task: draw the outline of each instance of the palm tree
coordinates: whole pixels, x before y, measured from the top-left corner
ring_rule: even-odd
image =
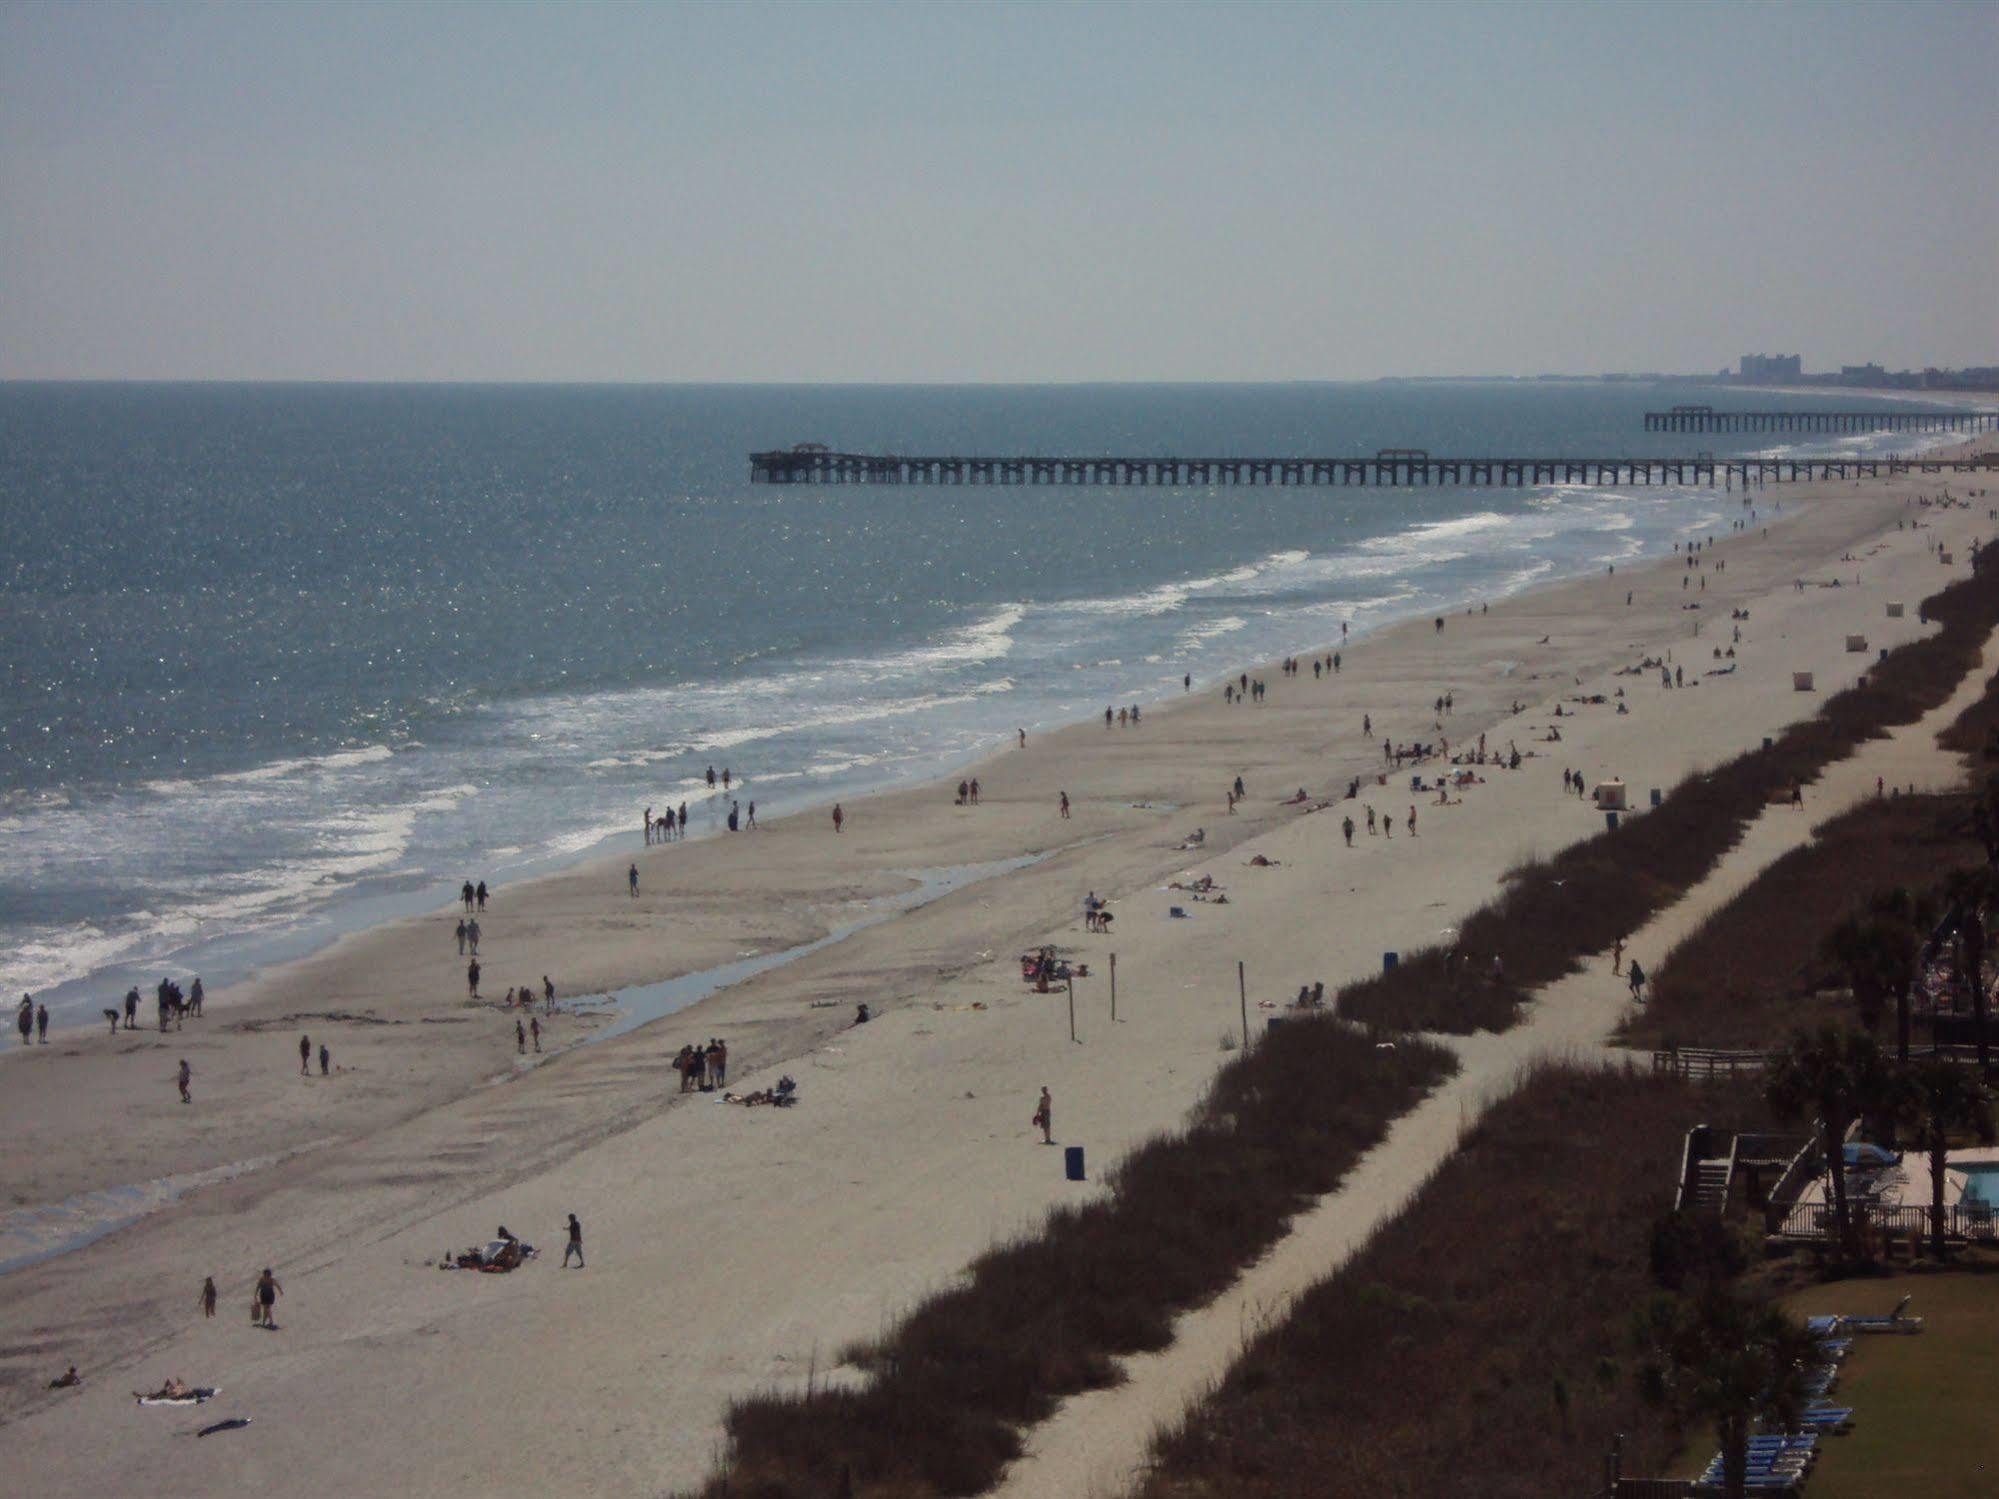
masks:
[[[1990,1085],[1992,1074],[1988,1037],[1988,998],[1984,982],[1985,912],[1999,897],[1999,873],[1990,865],[1983,869],[1962,870],[1952,875],[1946,885],[1946,896],[1956,911],[1963,942],[1963,968],[1971,999],[1974,1018],[1974,1033],[1981,1077]]]
[[[1944,1196],[1948,1141],[1953,1133],[1970,1132],[1989,1143],[1994,1134],[1990,1095],[1974,1074],[1954,1062],[1932,1059],[1905,1068],[1899,1080],[1899,1099],[1901,1116],[1918,1131],[1928,1156],[1931,1186],[1931,1235],[1933,1256],[1940,1261],[1945,1257]]]
[[[1816,1116],[1832,1190],[1835,1223],[1842,1254],[1853,1259],[1859,1255],[1846,1195],[1844,1151],[1845,1135],[1855,1121],[1893,1101],[1893,1081],[1884,1057],[1871,1037],[1828,1025],[1813,1033],[1798,1032],[1788,1047],[1773,1060],[1766,1074],[1765,1092],[1772,1110],[1783,1119]]]
[[[1910,996],[1919,971],[1918,957],[1927,908],[1907,891],[1899,888],[1876,895],[1865,912],[1842,921],[1827,938],[1826,953],[1844,974],[1855,997],[1862,1023],[1870,1032],[1878,1026],[1888,998],[1896,1004],[1898,1060],[1907,1061],[1910,1047]]]
[[[1692,1298],[1659,1297],[1639,1315],[1638,1338],[1646,1356],[1640,1368],[1641,1395],[1671,1410],[1684,1422],[1712,1421],[1720,1440],[1727,1499],[1742,1499],[1746,1488],[1748,1438],[1759,1419],[1792,1426],[1809,1397],[1804,1385],[1807,1364],[1819,1340],[1776,1306],[1753,1303],[1718,1283]]]

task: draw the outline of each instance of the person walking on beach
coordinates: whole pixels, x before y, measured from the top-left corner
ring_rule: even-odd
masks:
[[[215,1317],[218,1295],[212,1275],[205,1278],[200,1295],[200,1303],[205,1320]]]
[[[843,831],[844,815],[843,810],[840,804],[836,802],[831,814],[834,831],[838,834]]]
[[[34,1017],[34,1005],[30,995],[24,993],[17,1014],[17,1025],[21,1039],[21,1044],[25,1046],[30,1043]]]
[[[47,1045],[48,1013],[45,1002],[37,1005],[36,1016],[36,1024],[39,1044]]]
[[[1068,795],[1066,790],[1059,792],[1059,805],[1060,817],[1065,820],[1070,819],[1071,815],[1071,807]]]
[[[253,1303],[253,1323],[264,1326],[267,1330],[278,1330],[274,1319],[274,1304],[278,1296],[282,1294],[282,1287],[276,1280],[270,1268],[266,1266],[256,1284]]]
[[[732,833],[739,831],[740,819],[740,806],[738,802],[732,801],[726,820],[727,830]]]
[[[462,956],[466,955],[468,932],[467,922],[461,917],[457,922],[455,929],[455,935],[458,947],[458,954]]]
[[[1355,829],[1355,824],[1353,819],[1350,815],[1343,818],[1342,828],[1346,847],[1352,848]]]
[[[541,1052],[540,1041],[541,1030],[538,1018],[530,1016],[529,1026],[533,1049],[537,1054]]]
[[[124,1001],[125,1026],[127,1030],[136,1029],[136,1013],[140,1000],[138,987],[134,986],[129,989]]]
[[[1619,977],[1622,973],[1622,964],[1625,947],[1625,940],[1620,937],[1615,940],[1613,950],[1613,975]]]
[[[550,978],[545,974],[542,981],[545,1010],[548,1015],[553,1016],[555,1005],[555,988]]]
[[[1417,810],[1414,804],[1409,804],[1407,818],[1407,829],[1410,837],[1417,836]]]
[[[517,1054],[525,1055],[527,1048],[527,1036],[525,1028],[518,1018],[516,1022],[517,1048]]]
[[[746,828],[753,829],[757,828],[756,809],[756,804],[752,799],[747,806]]]
[[[712,793],[716,785],[717,777],[714,769],[711,764],[706,771],[706,783]]]
[[[568,1269],[571,1255],[575,1257],[577,1268],[585,1267],[582,1239],[582,1229],[577,1215],[572,1212],[567,1215],[567,1240],[562,1267]]]
[[[1018,748],[1025,750],[1026,746],[1026,736],[1024,728],[1017,728]]]
[[[1642,990],[1645,983],[1645,975],[1639,962],[1634,958],[1629,967],[1628,980],[1633,1003],[1642,1003]]]
[[[478,989],[481,970],[478,960],[474,958],[468,963],[467,978],[469,992],[472,999],[477,1000],[479,996]]]
[[[191,1103],[191,1066],[184,1057],[179,1064],[177,1079],[181,1101],[185,1104]]]
[[[465,910],[468,914],[473,911],[475,895],[474,888],[471,882],[467,880],[461,886],[461,899]]]
[[[330,1076],[330,1048],[323,1042],[318,1049],[319,1072],[322,1077]]]
[[[478,883],[475,891],[477,911],[483,912],[486,908],[488,897],[488,889],[486,884],[483,880]]]
[[[639,875],[635,862],[628,867],[628,894],[635,899],[639,891]]]
[[[300,1075],[308,1075],[311,1050],[309,1035],[302,1034],[299,1040],[298,1047],[300,1058]]]
[[[1040,1091],[1040,1096],[1031,1124],[1041,1129],[1044,1144],[1052,1145],[1052,1099],[1049,1088],[1044,1085]]]
[[[726,1042],[718,1038],[712,1042],[709,1054],[710,1070],[717,1088],[726,1086],[728,1055]]]
[[[465,926],[467,942],[470,954],[476,956],[478,952],[483,933],[480,925],[475,917]]]

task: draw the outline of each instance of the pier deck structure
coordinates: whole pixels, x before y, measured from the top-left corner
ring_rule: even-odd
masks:
[[[1717,410],[1711,406],[1687,404],[1644,414],[1644,429],[1649,432],[1721,433],[1736,432],[1783,432],[1852,433],[1875,431],[1918,432],[1974,432],[1999,429],[1999,409],[1942,411],[1849,411]]]
[[[1532,487],[1545,485],[1727,487],[1737,484],[1803,482],[1923,473],[1999,470],[1999,455],[1967,460],[1887,455],[1779,458],[1701,456],[1664,458],[1439,458],[1419,449],[1383,449],[1371,458],[1007,457],[917,456],[847,453],[807,444],[751,455],[751,482],[766,484],[1227,487],[1265,486]]]

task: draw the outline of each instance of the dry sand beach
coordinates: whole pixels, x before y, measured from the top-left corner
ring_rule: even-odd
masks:
[[[1132,728],[1084,722],[979,762],[982,805],[955,807],[951,785],[922,785],[851,803],[838,836],[822,808],[746,834],[617,853],[496,894],[484,921],[482,1004],[469,1003],[450,911],[369,930],[210,998],[208,1015],[176,1033],[75,1030],[0,1060],[0,1115],[10,1142],[1,1261],[57,1247],[74,1228],[27,1211],[85,1198],[94,1223],[118,1215],[111,1191],[168,1176],[221,1175],[95,1242],[12,1269],[0,1309],[0,1403],[15,1470],[44,1494],[389,1492],[660,1492],[697,1483],[716,1458],[724,1406],[747,1391],[835,1376],[841,1350],[949,1279],[983,1246],[1095,1186],[1123,1149],[1177,1122],[1240,1036],[1236,963],[1246,963],[1251,1036],[1302,983],[1340,984],[1449,934],[1517,862],[1600,830],[1602,814],[1561,789],[1564,769],[1629,783],[1635,803],[1802,715],[1922,627],[1915,605],[1969,565],[1969,543],[1997,532],[1989,506],[1914,511],[1912,498],[1989,487],[1984,477],[1913,474],[1889,483],[1759,490],[1749,530],[1719,534],[1690,587],[1678,556],[1493,602],[1490,612],[1413,621],[1346,645],[1336,678],[1244,666],[1269,685],[1260,705],[1225,705],[1219,683],[1155,706]],[[566,1006],[525,1061],[494,995],[549,975],[564,997],[672,978],[809,943],[863,919],[873,923],[637,1030]],[[1439,804],[1382,763],[1381,739],[1478,742],[1526,757]],[[668,1060],[685,1041],[724,1037],[735,1091],[798,1079],[795,1109],[746,1109],[678,1091]],[[505,1224],[546,1252],[512,1276],[441,1273],[435,1263]],[[1018,955],[1045,942],[1087,963],[1072,1043],[1066,999],[1021,983]],[[1087,1148],[1091,1181],[1071,1184],[1028,1122],[1040,1086],[1053,1089],[1055,1140]],[[199,1410],[134,1408],[129,1393],[174,1375],[222,1393]],[[946,871],[1027,860],[896,914],[888,906]],[[250,1284],[267,1264],[285,1286],[274,1333],[246,1325]],[[1394,837],[1341,837],[1341,816],[1367,806],[1395,822]],[[1091,889],[1113,902],[1115,936],[1084,933],[1080,902]],[[1162,886],[1201,873],[1227,888],[1228,904],[1195,902]],[[334,1075],[298,1075],[299,1034],[331,1046]],[[567,1213],[584,1223],[588,1269],[559,1269]],[[1607,982],[1578,1030],[1599,1035],[1625,996]],[[1686,686],[1618,670],[1669,654]],[[204,1321],[196,1297],[206,1275],[222,1289],[221,1315]],[[171,1079],[181,1057],[193,1064],[193,1104],[181,1105]],[[197,1442],[182,1437],[231,1416],[253,1424]],[[43,1388],[71,1362],[86,1375],[80,1391]],[[1110,1021],[1106,960],[1117,952],[1118,1021]],[[1223,795],[1239,774],[1248,794],[1232,816]]]

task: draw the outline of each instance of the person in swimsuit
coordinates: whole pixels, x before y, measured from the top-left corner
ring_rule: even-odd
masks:
[[[567,1228],[568,1238],[563,1261],[563,1268],[568,1268],[570,1256],[574,1254],[578,1268],[585,1267],[582,1240],[582,1229],[577,1215],[572,1212],[568,1216]]]
[[[276,1280],[270,1268],[266,1267],[256,1283],[253,1311],[255,1320],[268,1329],[276,1330],[273,1310],[275,1301],[282,1292],[282,1287]]]
[[[1043,1086],[1031,1124],[1040,1128],[1043,1134],[1043,1143],[1052,1145],[1052,1097],[1048,1088]]]
[[[212,1276],[205,1278],[203,1287],[200,1294],[200,1304],[205,1318],[214,1318],[216,1310],[218,1292]]]
[[[191,1103],[190,1083],[191,1079],[191,1067],[187,1059],[182,1059],[179,1064],[177,1081],[181,1099],[184,1104]]]
[[[300,1069],[301,1075],[308,1075],[311,1050],[311,1044],[308,1035],[302,1034],[299,1041]]]

